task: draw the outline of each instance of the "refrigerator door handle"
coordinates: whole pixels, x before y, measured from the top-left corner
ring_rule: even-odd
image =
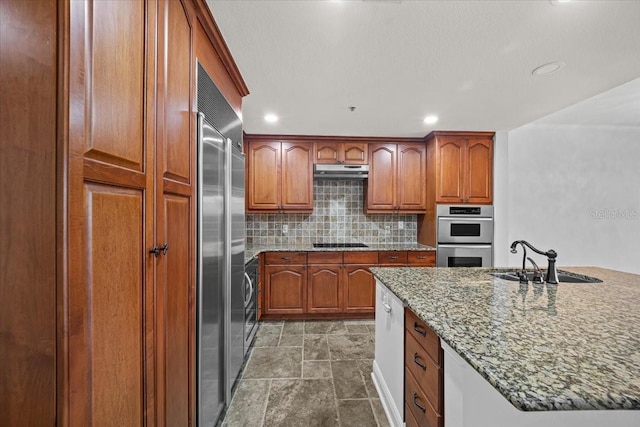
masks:
[[[253,295],[254,289],[254,287],[252,282],[248,274],[245,272],[244,274],[245,278],[248,282],[250,286],[250,290],[248,294],[248,297],[245,298],[244,305],[245,309],[248,306],[251,301]]]

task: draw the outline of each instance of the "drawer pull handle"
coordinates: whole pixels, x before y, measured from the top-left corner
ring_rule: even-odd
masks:
[[[414,391],[413,397],[413,401],[414,405],[418,407],[423,413],[426,413],[426,407],[419,404],[417,400],[418,398],[417,392],[416,394]]]
[[[424,256],[417,256],[417,259],[425,259],[428,257]]]
[[[282,260],[286,261],[290,261],[291,259],[291,257],[281,257]]]
[[[399,259],[398,258],[398,256],[388,256],[388,259],[393,260]]]
[[[414,355],[414,362],[424,371],[426,371],[426,365],[422,362],[421,361],[419,357],[419,354],[416,352]]]
[[[388,313],[391,313],[392,309],[390,305],[386,302],[381,303],[383,304],[384,311]]]
[[[414,322],[414,330],[418,333],[424,337],[426,336],[426,330],[418,326],[417,322]]]

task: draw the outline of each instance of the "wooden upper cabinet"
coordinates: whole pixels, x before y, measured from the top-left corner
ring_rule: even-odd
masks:
[[[487,204],[492,203],[493,171],[493,139],[479,139],[477,140],[469,140],[467,146],[467,168],[466,185],[468,190],[466,196],[469,203]]]
[[[368,164],[368,144],[364,143],[354,143],[344,143],[343,146],[344,157],[343,160],[344,164]]]
[[[426,207],[426,146],[423,144],[399,144],[397,152],[397,179],[396,183],[397,187],[396,205],[398,210],[424,211]]]
[[[465,153],[466,140],[454,137],[445,137],[437,141],[438,158],[437,171],[437,185],[436,198],[438,203],[461,203],[464,197],[463,192]]]
[[[478,133],[466,132],[434,132],[427,137],[427,144],[435,144],[435,199],[436,203],[454,204],[459,203],[492,204],[493,150],[493,133],[487,132]]]
[[[367,164],[368,160],[368,147],[366,143],[352,142],[343,143],[339,142],[328,141],[326,142],[314,142],[314,163],[325,164]]]
[[[248,143],[247,162],[247,204],[248,210],[279,210],[281,202],[280,196],[281,182],[280,176],[281,154],[281,143],[269,141],[252,141]]]
[[[312,147],[310,143],[304,142],[282,142],[282,159],[281,163],[282,167],[281,209],[286,210],[313,210],[313,180]]]
[[[301,212],[313,210],[313,149],[312,144],[307,142],[277,141],[261,139],[248,141],[247,146],[247,211],[251,212],[286,211]]]
[[[369,176],[367,182],[367,210],[393,210],[395,206],[395,198],[397,174],[396,173],[397,164],[396,160],[397,150],[397,144],[372,144],[370,147],[370,167]]]
[[[422,213],[426,207],[426,145],[419,143],[409,143],[405,144],[370,144],[370,169],[367,187],[367,199],[366,206],[367,212],[382,212],[386,211]]]

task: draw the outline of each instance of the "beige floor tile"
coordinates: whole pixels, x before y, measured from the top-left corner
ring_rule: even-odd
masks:
[[[331,378],[332,374],[330,360],[322,361],[305,360],[303,363],[303,378]]]
[[[338,426],[337,409],[331,379],[301,379],[299,380],[273,380],[268,400],[264,426],[271,427],[325,426],[327,427]]]
[[[338,400],[338,408],[340,420],[340,427],[378,427],[368,398],[363,400]]]

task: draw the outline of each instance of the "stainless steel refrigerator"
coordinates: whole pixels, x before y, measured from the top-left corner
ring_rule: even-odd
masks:
[[[241,141],[241,122],[199,63],[198,65],[198,148],[197,152],[198,176],[198,207],[197,211],[198,251],[196,342],[197,340],[197,424],[203,426],[214,426],[230,400],[231,390],[244,360],[244,253],[245,248],[244,185],[245,162]]]

